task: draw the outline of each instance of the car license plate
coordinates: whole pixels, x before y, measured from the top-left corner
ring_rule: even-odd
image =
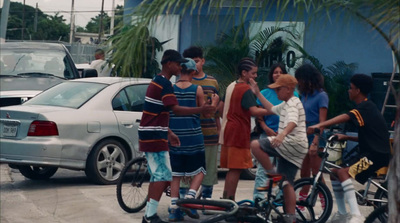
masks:
[[[15,137],[17,134],[18,129],[18,125],[3,125],[3,128],[2,135],[6,137]]]

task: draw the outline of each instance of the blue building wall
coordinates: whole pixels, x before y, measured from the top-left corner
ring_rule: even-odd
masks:
[[[357,73],[363,73],[367,74],[376,73],[391,73],[393,68],[391,51],[382,37],[368,25],[356,18],[343,18],[343,15],[332,13],[332,18],[329,23],[323,16],[319,21],[315,20],[310,23],[306,22],[304,40],[303,46],[308,53],[318,59],[325,67],[329,66],[338,61],[343,61],[347,63],[358,63],[358,68]],[[214,21],[210,21],[210,17],[207,13],[207,9],[205,7],[199,14],[197,9],[193,11],[193,15],[185,14],[182,18],[180,32],[180,39],[178,51],[183,52],[183,50],[192,45],[201,43],[203,45],[214,42],[217,33],[230,26],[222,22],[228,15],[228,10],[222,10],[218,17],[218,22]],[[134,7],[142,1],[138,0],[125,0],[125,15],[129,15]],[[265,21],[276,21],[276,10],[271,9]],[[238,9],[234,22],[238,24],[242,18],[238,18]],[[247,22],[252,21],[252,14],[243,19]]]

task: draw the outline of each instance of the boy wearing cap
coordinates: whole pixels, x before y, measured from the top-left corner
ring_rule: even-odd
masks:
[[[275,90],[279,99],[283,101],[281,104],[274,106],[261,94],[256,82],[252,79],[250,83],[253,91],[264,107],[272,113],[280,116],[278,135],[252,141],[250,147],[253,154],[267,172],[271,174],[275,172],[273,165],[270,160],[270,155],[279,159],[276,173],[286,176],[286,180],[283,184],[283,191],[285,199],[285,209],[284,222],[289,223],[296,222],[295,210],[296,198],[293,186],[294,179],[298,170],[301,166],[304,158],[307,153],[308,144],[306,132],[305,115],[303,106],[299,98],[293,95],[298,81],[292,76],[288,74],[283,74],[272,84],[268,85],[268,87]]]
[[[161,63],[162,67],[161,73],[155,76],[147,89],[142,118],[140,124],[138,131],[139,135],[139,147],[140,151],[144,152],[147,159],[149,172],[151,176],[145,214],[142,219],[142,223],[164,223],[157,214],[158,204],[163,192],[167,187],[172,178],[170,160],[168,150],[168,143],[173,146],[180,146],[179,138],[168,128],[169,124],[169,111],[171,110],[178,115],[186,115],[204,113],[211,113],[215,111],[215,107],[205,104],[200,107],[184,107],[179,105],[173,89],[172,84],[169,80],[172,76],[180,74],[181,70],[181,63],[185,63],[189,61],[181,57],[180,53],[174,50],[166,50],[163,55]]]
[[[182,177],[194,177],[191,181],[190,188],[185,198],[194,198],[206,173],[205,164],[205,155],[203,135],[200,124],[200,114],[180,116],[170,112],[170,120],[169,127],[178,137],[181,143],[179,147],[172,145],[169,146],[170,150],[169,152],[170,156],[172,171],[171,194],[171,204],[169,208],[169,222],[183,221],[183,214],[180,208],[175,204],[179,197],[179,191],[180,181]],[[181,64],[182,68],[180,78],[174,86],[174,92],[180,106],[193,107],[197,107],[201,106],[205,103],[203,91],[201,87],[191,83],[193,76],[197,71],[196,64],[191,58],[184,58],[189,61]],[[213,100],[212,106],[216,107],[219,100],[217,95]]]
[[[218,184],[218,170],[217,166],[218,148],[218,143],[220,127],[220,121],[219,114],[215,114],[215,115],[207,117],[203,116],[200,117],[200,121],[204,138],[205,153],[206,161],[206,167],[207,173],[202,182],[201,193],[201,198],[212,198],[213,186],[214,185]],[[205,59],[203,56],[203,51],[201,47],[196,46],[192,46],[184,50],[183,55],[185,57],[191,58],[195,61],[198,72],[193,76],[192,83],[201,86],[203,90],[205,99],[207,103],[210,103],[209,98],[214,94],[219,94],[219,88],[218,81],[213,77],[207,74],[203,70],[203,66],[205,63]]]
[[[350,140],[359,142],[360,154],[355,164],[352,163],[340,169],[332,169],[332,172],[336,173],[338,178],[331,178],[332,187],[336,200],[338,211],[331,219],[332,223],[348,221],[347,222],[353,223],[364,222],[364,218],[361,214],[358,206],[354,188],[351,178],[353,178],[360,183],[363,184],[378,170],[382,167],[388,166],[391,157],[389,139],[389,133],[386,125],[386,121],[374,103],[369,101],[367,97],[373,86],[373,81],[371,77],[363,74],[354,74],[350,80],[350,87],[348,91],[349,99],[353,101],[357,104],[356,108],[351,110],[346,114],[342,114],[331,119],[309,127],[307,130],[308,133],[313,133],[315,128],[327,127],[331,125],[347,122],[353,123],[358,129],[358,137],[354,137],[341,134],[337,134],[339,140]],[[346,200],[350,208],[350,213],[347,213],[345,202]]]

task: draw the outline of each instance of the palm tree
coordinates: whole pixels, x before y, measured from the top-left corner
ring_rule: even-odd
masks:
[[[295,10],[291,17],[294,22],[308,14],[308,21],[319,20],[318,16],[325,15],[329,18],[332,11],[340,12],[349,17],[355,16],[371,26],[377,33],[383,37],[392,51],[397,64],[393,67],[400,65],[400,56],[398,39],[400,39],[400,4],[399,0],[312,0],[303,1],[283,0],[237,0],[232,2],[239,4],[239,14],[232,8],[229,10],[235,15],[225,20],[226,24],[230,24],[229,22],[234,21],[237,16],[240,18],[248,16],[251,5],[257,3],[261,6],[255,10],[253,16],[255,18],[265,18],[271,8],[271,5],[276,5],[276,9],[282,17],[276,17],[277,21],[281,20],[288,9]],[[208,10],[211,16],[218,14],[221,9],[222,1],[198,0],[153,0],[151,1],[143,1],[135,10],[135,28],[121,34],[123,40],[118,43],[115,47],[117,49],[115,58],[121,59],[129,51],[128,55],[135,55],[137,58],[143,58],[146,50],[148,35],[147,28],[156,16],[167,13],[178,14],[192,13],[197,8],[208,8],[211,4],[215,10]],[[397,112],[395,131],[394,150],[394,157],[391,163],[391,168],[389,186],[389,222],[400,222],[400,215],[398,211],[400,208],[400,198],[397,191],[400,186],[400,133],[399,112]],[[144,64],[136,62],[131,60],[130,63],[121,63],[122,71],[127,71],[131,69],[138,75],[142,72]],[[395,92],[398,111],[400,106],[400,92]],[[114,59],[113,63],[118,63]],[[133,66],[129,65],[133,62]]]

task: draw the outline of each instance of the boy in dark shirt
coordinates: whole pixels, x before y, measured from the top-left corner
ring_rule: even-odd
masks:
[[[350,79],[349,98],[357,104],[356,108],[350,111],[346,114],[342,114],[324,122],[311,126],[307,130],[308,133],[313,133],[314,129],[345,122],[351,122],[358,127],[358,137],[355,137],[339,134],[338,135],[339,140],[350,140],[359,142],[360,154],[360,160],[348,167],[331,170],[337,174],[339,181],[332,179],[332,185],[338,207],[338,211],[330,222],[342,222],[346,218],[352,223],[364,222],[364,218],[361,214],[356,200],[354,187],[351,180],[351,177],[358,181],[359,183],[364,184],[371,175],[382,167],[388,166],[391,157],[389,141],[389,133],[384,119],[374,103],[368,100],[367,97],[373,86],[373,81],[371,77],[363,74],[356,74]],[[350,214],[346,213],[345,196],[350,208]]]

